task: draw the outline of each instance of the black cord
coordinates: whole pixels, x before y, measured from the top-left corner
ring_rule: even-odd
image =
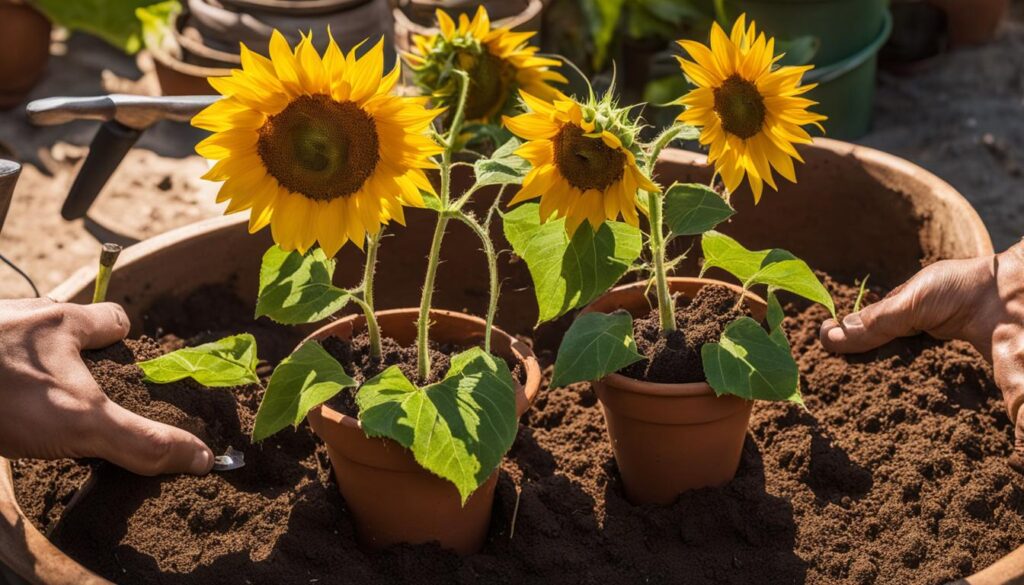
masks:
[[[37,299],[41,296],[34,282],[29,276],[10,260],[1,254],[0,255],[0,261],[6,264],[24,279],[32,289],[35,296]]]

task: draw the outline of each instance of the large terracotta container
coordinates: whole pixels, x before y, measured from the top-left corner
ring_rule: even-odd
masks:
[[[752,247],[782,247],[837,277],[862,277],[867,271],[879,286],[894,286],[912,275],[920,266],[937,260],[993,254],[992,244],[986,228],[969,202],[946,182],[910,162],[873,149],[826,139],[816,139],[814,144],[797,147],[806,163],[799,167],[799,184],[781,183],[781,193],[768,191],[756,209],[745,186],[732,198],[740,213],[721,230]],[[108,300],[123,304],[132,322],[132,336],[147,331],[147,310],[161,297],[182,298],[206,284],[230,282],[245,303],[255,303],[261,255],[270,244],[269,230],[250,236],[244,213],[182,227],[132,246],[122,253],[108,292]],[[6,462],[0,458],[0,563],[30,581],[58,585],[105,583],[51,545],[24,516],[10,488],[12,477]],[[408,229],[397,229],[381,251],[377,303],[382,308],[415,306],[420,289],[408,283],[422,281],[423,256],[429,245],[433,214],[413,209],[407,215]],[[445,241],[436,306],[482,315],[487,305],[486,264],[474,234],[454,223]],[[506,255],[500,256],[503,291],[497,324],[511,334],[530,333],[537,318],[535,297],[524,264]],[[662,183],[708,181],[711,175],[703,154],[669,149],[660,156],[657,172]],[[96,268],[86,266],[49,293],[56,300],[89,303]],[[336,280],[339,285],[355,284],[359,277],[360,255],[351,246],[339,258]],[[554,323],[535,333],[535,348],[556,349],[567,323]],[[453,182],[457,191],[467,188],[465,168],[457,168]],[[493,197],[496,189],[484,188],[478,193],[483,200]]]
[[[461,554],[476,552],[483,545],[490,521],[498,470],[474,492],[463,507],[458,491],[451,483],[422,468],[408,450],[392,440],[366,437],[357,419],[323,405],[309,413],[308,420],[315,433],[326,443],[339,488],[354,518],[360,542],[376,549],[399,543],[425,543],[434,541]],[[492,331],[492,351],[513,366],[517,363],[525,374],[525,383],[516,385],[517,415],[522,416],[539,392],[542,375],[538,362],[529,346],[498,329]],[[431,338],[438,342],[470,346],[482,344],[486,323],[479,318],[455,312],[436,310],[431,313]],[[379,311],[378,321],[382,334],[405,344],[415,343],[418,308]],[[365,329],[365,317],[353,315],[330,324],[311,335],[310,339],[333,337],[348,339]]]
[[[704,487],[725,485],[734,477],[739,463],[753,402],[731,395],[718,396],[706,382],[672,384],[648,382],[613,373],[592,384],[601,405],[626,497],[635,504],[669,504],[683,491]],[[637,317],[646,315],[651,309],[650,299],[645,295],[646,282],[616,287],[590,304],[584,311],[608,313],[623,309]],[[729,287],[739,295],[744,293],[740,287],[714,280],[693,278],[670,278],[671,293],[692,299],[702,287],[711,284]],[[756,318],[763,319],[767,306],[760,297],[746,292],[744,301]]]

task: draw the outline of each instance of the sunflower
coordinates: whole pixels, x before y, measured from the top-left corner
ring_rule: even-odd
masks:
[[[638,189],[659,192],[660,188],[640,171],[634,151],[636,129],[628,119],[628,109],[616,109],[609,95],[599,103],[584,106],[569,98],[561,98],[549,103],[522,91],[522,98],[530,112],[514,117],[504,117],[504,124],[511,132],[528,141],[516,150],[516,154],[529,161],[533,167],[525,178],[521,189],[511,201],[511,205],[539,197],[541,222],[564,216],[568,233],[573,235],[585,219],[596,231],[605,220],[614,220],[621,216],[629,224],[638,226]]]
[[[771,168],[791,182],[796,182],[793,159],[804,162],[793,145],[811,142],[811,136],[800,126],[812,124],[823,130],[820,124],[826,117],[807,110],[817,103],[799,96],[814,88],[814,84],[800,86],[801,78],[812,66],[772,67],[783,55],[774,55],[774,40],[757,33],[753,22],[746,28],[745,15],[737,19],[729,38],[717,23],[712,26],[710,48],[695,41],[683,40],[678,42],[694,61],[678,58],[684,72],[696,88],[678,101],[688,108],[678,117],[679,121],[701,127],[700,143],[709,146],[709,162],[714,163],[729,191],[734,191],[747,175],[756,203],[760,199],[764,183],[777,190]]]
[[[312,45],[312,35],[304,36],[293,52],[282,34],[274,30],[269,45],[269,59],[240,46],[242,67],[227,77],[208,79],[212,86],[225,97],[198,113],[192,124],[215,133],[196,146],[197,154],[218,161],[203,178],[223,182],[217,202],[230,201],[226,213],[250,210],[249,230],[252,234],[270,224],[274,241],[284,249],[305,252],[317,242],[332,257],[349,239],[362,249],[367,234],[374,235],[392,219],[404,225],[403,205],[423,207],[421,191],[434,192],[423,170],[435,166],[429,158],[443,150],[427,136],[428,127],[440,111],[425,108],[425,98],[398,97],[390,93],[400,74],[398,66],[383,76],[383,47],[380,41],[360,59],[354,49],[345,55],[332,38],[322,58]]]
[[[538,49],[526,43],[536,32],[513,32],[506,28],[492,29],[487,11],[480,5],[472,21],[464,14],[460,15],[458,27],[449,15],[439,8],[436,12],[440,33],[430,36],[418,35],[414,36],[415,52],[404,55],[415,72],[415,83],[438,104],[453,109],[460,88],[452,69],[464,70],[469,75],[470,83],[465,112],[467,120],[473,122],[492,122],[514,102],[515,93],[519,88],[548,101],[562,94],[548,82],[568,83],[566,77],[549,68],[560,66],[559,61],[536,56]]]

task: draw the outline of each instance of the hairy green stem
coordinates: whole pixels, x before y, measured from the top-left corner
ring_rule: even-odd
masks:
[[[486,228],[473,218],[457,210],[455,216],[472,230],[480,238],[487,261],[489,273],[489,301],[486,316],[484,350],[489,353],[491,349],[491,335],[497,308],[500,287],[497,263],[497,255],[493,244]]]
[[[362,292],[361,306],[363,308],[367,323],[367,329],[370,341],[371,358],[380,359],[382,355],[382,342],[375,313],[374,296],[374,279],[377,260],[377,252],[385,228],[381,227],[377,233],[368,237],[363,279],[361,286]]]
[[[420,380],[425,381],[429,376],[431,365],[429,350],[429,342],[430,312],[442,242],[449,218],[448,213],[451,202],[451,174],[453,150],[463,123],[469,83],[469,75],[457,70],[460,80],[460,93],[458,103],[447,135],[444,140],[445,146],[442,154],[440,195],[442,210],[439,214],[430,249],[426,274],[421,299],[417,330],[417,363]]]
[[[667,333],[676,330],[673,300],[668,285],[666,265],[666,242],[664,234],[663,217],[663,199],[659,193],[647,192],[648,200],[648,215],[650,227],[649,247],[654,267],[654,276],[658,305],[659,318],[662,332]],[[648,176],[652,177],[654,168],[660,153],[684,128],[679,125],[674,125],[658,136],[648,153],[645,169]]]

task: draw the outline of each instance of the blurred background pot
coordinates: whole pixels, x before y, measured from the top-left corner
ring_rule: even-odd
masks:
[[[0,0],[0,110],[7,110],[21,103],[44,74],[49,57],[51,25],[49,20],[24,0]]]
[[[434,541],[460,554],[470,554],[482,548],[490,522],[498,469],[462,505],[458,491],[451,483],[422,468],[409,450],[389,439],[367,438],[357,418],[337,412],[325,404],[309,412],[308,420],[314,431],[326,444],[339,489],[353,515],[360,541],[371,548],[381,548],[400,543],[426,543]],[[492,352],[507,361],[511,370],[517,366],[525,372],[525,383],[516,386],[517,417],[526,413],[539,391],[543,375],[530,347],[499,329],[493,329]],[[431,312],[430,336],[433,341],[468,346],[482,344],[486,323],[479,318],[458,312],[437,310]],[[377,313],[381,334],[393,338],[404,346],[414,344],[419,308],[385,310]],[[348,339],[366,329],[363,315],[351,315],[322,328],[308,338],[320,340],[330,337]]]
[[[992,40],[997,33],[1009,10],[1010,0],[927,0],[932,4],[940,8],[946,13],[948,22],[950,39],[954,46],[959,45],[969,45],[986,43]]]
[[[706,382],[671,384],[648,382],[613,373],[592,384],[602,408],[611,444],[626,496],[634,504],[671,504],[681,492],[704,487],[722,486],[732,480],[738,468],[753,403],[733,395],[718,396]],[[636,318],[646,315],[651,308],[646,281],[613,288],[582,311],[609,313],[623,308]],[[738,295],[744,294],[745,303],[757,319],[762,320],[767,309],[763,299],[725,282],[698,278],[670,278],[669,285],[672,294],[692,299],[700,289],[709,284],[729,287]]]

